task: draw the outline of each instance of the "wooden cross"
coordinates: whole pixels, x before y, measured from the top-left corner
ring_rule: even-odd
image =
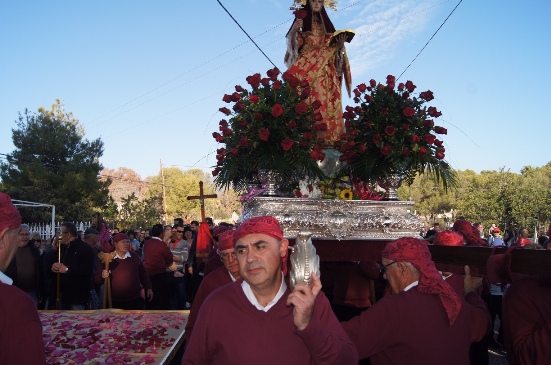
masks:
[[[217,195],[215,194],[208,195],[204,195],[203,188],[203,182],[201,181],[200,180],[199,185],[200,192],[198,196],[189,196],[188,195],[187,200],[194,200],[199,199],[200,203],[201,211],[201,215],[202,221],[200,222],[206,222],[205,211],[204,204],[205,199],[210,198],[217,198]]]

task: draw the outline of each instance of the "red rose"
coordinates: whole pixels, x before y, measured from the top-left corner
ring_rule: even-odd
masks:
[[[287,78],[287,81],[289,85],[293,88],[295,88],[299,86],[301,82],[300,81],[298,78],[293,75],[289,74]]]
[[[409,95],[409,91],[408,93],[407,91],[403,93],[402,96],[403,99],[408,99],[410,94]]]
[[[429,119],[422,121],[423,126],[430,128],[434,125],[434,121]]]
[[[224,107],[223,108],[219,108],[219,111],[227,115],[230,115],[231,113],[231,112],[228,108]]]
[[[232,95],[224,94],[223,98],[222,100],[227,103],[230,103],[232,101],[231,96]]]
[[[445,152],[445,147],[441,146],[440,146],[436,149],[440,152]]]
[[[309,143],[308,142],[303,140],[304,141],[299,141],[299,146],[302,147],[308,147]]]
[[[221,149],[217,149],[217,154],[223,155],[225,153],[226,149],[224,148],[219,148]]]
[[[436,108],[431,106],[427,110],[428,114],[432,117],[436,117],[435,118],[440,116],[443,114],[440,112],[438,112]]]
[[[217,132],[213,132],[212,134],[216,141],[220,143],[224,141],[224,137],[220,134]]]
[[[421,139],[419,136],[415,135],[413,135],[412,138],[412,142],[414,143],[418,143],[422,140]]]
[[[412,107],[408,106],[409,107],[404,108],[403,113],[406,117],[411,117],[415,115],[415,111]]]
[[[245,120],[240,120],[239,123],[240,126],[244,128],[246,128],[248,126],[248,122]]]
[[[268,129],[264,128],[263,128],[259,130],[259,138],[263,141],[268,141],[270,133]]]
[[[294,141],[293,140],[289,138],[285,138],[282,142],[282,144],[281,144],[284,151],[288,151],[289,150],[293,147],[294,143]]]
[[[382,137],[378,134],[376,134],[374,135],[372,140],[375,145],[377,145],[381,143],[382,139]]]
[[[388,75],[386,79],[387,79],[387,85],[394,84],[396,79],[395,80],[395,76],[391,75]]]
[[[297,126],[297,125],[296,121],[292,120],[294,121],[290,121],[288,124],[288,128],[292,130],[296,128]]]
[[[275,104],[272,109],[271,114],[276,118],[280,116],[284,113],[284,110],[281,104]]]
[[[362,108],[360,106],[356,106],[354,109],[354,112],[358,115],[360,115],[362,111]]]
[[[367,95],[366,94],[365,99],[368,103],[371,103],[372,101],[372,97],[371,95]]]
[[[257,112],[258,113],[255,113],[254,117],[256,121],[259,121],[263,119],[263,115],[261,113]]]
[[[307,104],[303,102],[299,102],[295,107],[295,111],[299,114],[301,114],[301,115],[307,112],[308,110],[308,106]]]
[[[270,79],[268,78],[262,78],[261,81],[262,85],[267,86],[270,84]]]
[[[363,144],[361,144],[359,145],[357,150],[359,154],[364,154],[367,150],[367,146]]]
[[[319,109],[322,105],[320,101],[319,100],[315,100],[312,104],[312,108],[315,110]]]
[[[436,136],[432,134],[425,134],[424,138],[425,140],[429,145],[434,143],[434,142],[436,138]]]
[[[316,121],[320,121],[324,119],[323,118],[322,114],[318,112],[317,114],[316,112],[314,116]]]
[[[447,133],[447,129],[439,126],[436,126],[434,129],[436,133],[446,135]]]
[[[311,89],[308,87],[307,87],[303,89],[299,98],[303,100],[308,98],[309,97],[311,93]]]
[[[241,96],[239,93],[235,92],[231,95],[231,100],[234,102],[238,102],[236,101],[240,100]]]
[[[226,128],[222,130],[222,134],[225,136],[231,136],[232,134],[232,130],[228,128]]]
[[[269,77],[274,81],[276,81],[278,76],[280,72],[278,68],[276,66],[275,68],[268,70],[267,73],[268,77]]]
[[[377,84],[377,82],[373,79],[370,80],[370,85],[371,87],[375,87]]]
[[[440,152],[436,152],[435,157],[440,160],[444,159],[445,156],[444,153]]]
[[[243,92],[244,90],[240,85],[236,85],[235,88],[236,91],[239,92]]]
[[[225,119],[221,119],[223,120],[220,120],[219,125],[225,127],[229,126],[228,125],[228,123]]]
[[[363,83],[357,86],[357,88],[358,88],[360,92],[365,92],[367,89],[367,87],[365,83]]]
[[[357,89],[355,89],[353,90],[355,97],[359,97],[361,94],[361,92]]]
[[[307,80],[303,80],[300,82],[300,86],[303,88],[309,87],[309,81]]]
[[[405,123],[403,123],[402,126],[402,130],[406,131],[410,129],[410,128],[409,124]]]
[[[422,147],[419,149],[419,153],[422,157],[423,156],[427,155],[428,152],[426,148]]]
[[[404,83],[399,83],[398,88],[399,91],[403,91],[404,89],[404,85],[405,87]]]
[[[427,101],[430,101],[434,99],[433,92],[429,90],[420,93],[420,98],[421,98]]]
[[[274,90],[278,90],[280,89],[282,84],[281,81],[277,80],[279,81],[275,81],[272,86]]]
[[[348,134],[353,137],[358,135],[358,131],[354,129],[350,129],[352,130],[347,131]]]
[[[240,146],[244,147],[248,146],[248,138],[245,136],[243,136],[240,141],[239,144]]]
[[[394,127],[392,126],[386,126],[385,129],[385,133],[389,136],[393,136],[395,133],[396,132]]]
[[[393,149],[389,146],[387,145],[381,148],[381,154],[385,156],[387,156],[392,150]]]
[[[303,135],[303,139],[306,140],[311,140],[313,137],[313,133],[309,132],[304,132]]]
[[[238,112],[243,111],[245,109],[245,105],[241,102],[237,102],[233,107],[234,110]]]
[[[246,80],[252,87],[253,89],[257,89],[259,87],[261,80],[261,75],[258,73],[255,74],[247,77]]]
[[[437,146],[442,146],[442,142],[443,143],[441,140],[435,139],[434,144]]]
[[[402,155],[404,156],[408,156],[410,154],[410,150],[407,148],[403,148],[401,152]]]
[[[416,86],[409,80],[408,80],[405,85],[405,86],[409,92],[410,93],[411,93],[415,90]]]
[[[217,176],[221,170],[222,169],[218,167],[216,168],[212,171],[212,176]]]
[[[254,95],[250,95],[249,99],[252,104],[257,104],[259,102],[259,98],[258,96],[253,94]]]

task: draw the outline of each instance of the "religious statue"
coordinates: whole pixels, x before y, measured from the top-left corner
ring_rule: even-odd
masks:
[[[297,16],[287,34],[288,49],[284,59],[289,73],[301,80],[307,80],[311,91],[308,101],[311,103],[317,100],[321,102],[321,114],[323,119],[317,123],[326,123],[328,129],[318,133],[328,147],[332,146],[334,142],[340,139],[340,135],[344,132],[344,125],[342,115],[342,80],[343,76],[349,96],[351,92],[351,73],[344,45],[344,41],[350,41],[346,33],[338,34],[328,16],[325,7],[335,8],[336,1],[328,0],[296,0],[295,4],[301,3],[304,7],[300,16],[295,12]]]

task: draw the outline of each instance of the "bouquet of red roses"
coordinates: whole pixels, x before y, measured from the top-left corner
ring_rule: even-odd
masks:
[[[323,141],[318,138],[317,132],[324,129],[323,123],[314,123],[322,117],[317,110],[321,107],[321,102],[315,102],[310,105],[306,101],[310,94],[310,88],[307,81],[298,80],[295,76],[285,73],[279,80],[280,71],[275,68],[267,71],[267,78],[257,73],[246,78],[252,90],[248,90],[237,84],[234,93],[225,95],[221,100],[233,106],[218,109],[229,119],[222,119],[219,123],[219,132],[214,132],[213,137],[225,146],[217,150],[217,164],[213,171],[214,181],[217,186],[227,188],[231,185],[237,191],[242,191],[255,177],[258,170],[273,170],[281,173],[283,181],[291,180],[296,181],[307,176],[311,179],[324,177],[316,162],[324,159],[323,148]]]
[[[455,184],[455,173],[444,160],[445,148],[442,141],[436,135],[446,135],[448,129],[435,125],[435,119],[442,115],[436,108],[425,104],[434,99],[432,91],[428,90],[420,93],[417,97],[412,95],[416,87],[411,80],[397,85],[394,76],[388,75],[385,86],[372,79],[368,85],[360,83],[354,91],[356,106],[347,106],[344,113],[346,132],[341,137],[341,141],[337,148],[342,152],[341,160],[346,162],[353,175],[365,181],[373,181],[386,175],[395,174],[404,175],[406,182],[411,183],[416,174],[427,172],[433,173],[438,181],[442,181],[444,188]]]

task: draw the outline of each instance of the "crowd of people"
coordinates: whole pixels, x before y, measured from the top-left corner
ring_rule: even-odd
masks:
[[[488,364],[488,344],[493,341],[504,345],[511,364],[550,364],[551,318],[548,309],[551,304],[551,282],[549,278],[520,275],[510,272],[510,257],[512,249],[530,249],[529,245],[513,247],[504,254],[490,256],[485,276],[471,274],[471,267],[465,266],[462,276],[432,261],[428,245],[465,246],[491,246],[487,239],[482,239],[476,226],[463,219],[455,221],[451,230],[437,230],[430,240],[407,236],[387,243],[379,260],[367,262],[330,263],[321,267],[322,278],[312,274],[312,283],[298,283],[291,289],[288,272],[290,246],[277,219],[269,216],[252,217],[237,227],[224,224],[215,226],[210,218],[205,224],[211,238],[207,256],[197,255],[197,222],[187,225],[177,218],[171,226],[153,225],[146,238],[135,232],[113,232],[103,245],[100,241],[102,223],[79,234],[73,223],[64,223],[52,247],[41,254],[8,196],[0,192],[0,311],[5,314],[0,322],[0,363],[44,363],[42,329],[37,313],[38,304],[45,301],[45,307],[69,310],[84,310],[94,306],[93,293],[100,297],[108,280],[113,307],[131,310],[148,308],[158,310],[191,307],[186,333],[186,346],[181,364],[274,363],[321,364],[430,364]],[[496,336],[493,330],[495,317],[502,323]],[[386,283],[381,291],[373,283]],[[493,227],[493,234],[499,233],[499,227]],[[23,351],[31,345],[34,351]]]

